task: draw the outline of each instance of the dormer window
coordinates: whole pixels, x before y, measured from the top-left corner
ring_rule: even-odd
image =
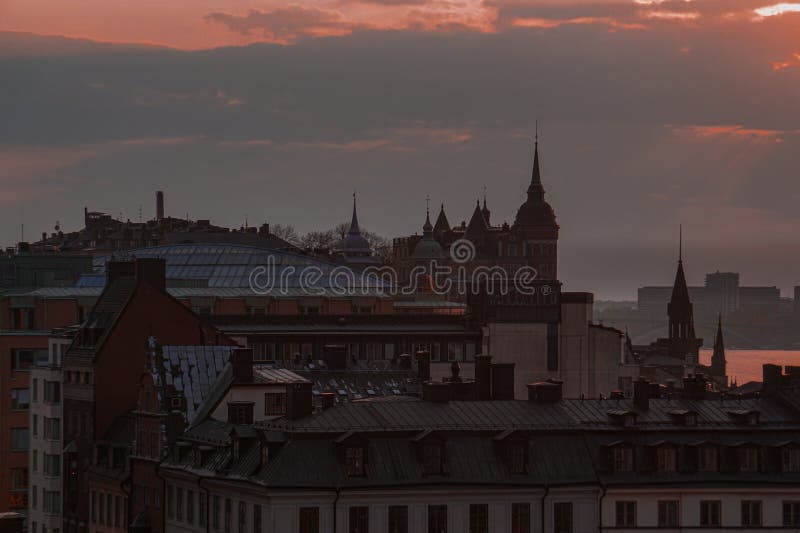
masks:
[[[443,472],[443,460],[442,445],[439,443],[427,443],[422,445],[421,451],[422,455],[422,461],[423,471],[425,475],[441,475]]]
[[[738,450],[738,456],[739,472],[759,472],[759,450],[756,446],[750,445],[740,446]]]
[[[529,448],[529,438],[528,433],[514,430],[508,430],[494,437],[498,450],[508,469],[511,474],[523,474],[527,473],[527,469]]]
[[[696,412],[688,410],[673,410],[669,412],[670,416],[674,419],[675,423],[689,427],[693,427],[697,426],[698,422],[698,416]]]
[[[228,402],[228,419],[229,423],[239,425],[253,424],[253,402]]]
[[[614,472],[632,472],[634,469],[634,450],[632,445],[622,443],[613,446],[611,453],[612,467]]]
[[[365,474],[365,451],[363,446],[355,445],[345,447],[345,466],[346,472],[349,477],[363,477]]]
[[[781,451],[781,460],[782,472],[789,473],[796,473],[800,472],[800,446],[796,445],[784,445]]]
[[[677,469],[677,448],[671,444],[662,444],[656,447],[655,462],[655,467],[657,472],[665,473],[666,472],[675,472]]]
[[[612,410],[607,413],[610,418],[618,425],[624,427],[630,427],[635,426],[636,422],[636,413],[626,410]]]
[[[698,453],[698,458],[697,465],[699,471],[708,472],[715,472],[719,470],[718,451],[718,446],[711,444],[704,444],[699,447],[697,451]]]
[[[527,469],[526,466],[526,447],[524,442],[511,442],[506,445],[505,450],[506,462],[511,473],[512,474],[525,474]]]
[[[734,410],[728,411],[728,414],[737,424],[750,426],[754,426],[758,425],[760,415],[758,411],[743,409],[739,410]]]

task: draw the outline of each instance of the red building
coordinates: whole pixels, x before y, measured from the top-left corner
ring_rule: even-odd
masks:
[[[63,513],[65,530],[69,533],[89,530],[90,500],[88,472],[93,456],[93,441],[109,433],[118,417],[136,408],[139,395],[139,377],[145,364],[145,349],[149,338],[155,336],[169,344],[198,345],[225,343],[225,338],[204,320],[167,293],[164,261],[159,259],[141,259],[134,261],[108,263],[106,286],[64,357],[64,407],[65,477]]]

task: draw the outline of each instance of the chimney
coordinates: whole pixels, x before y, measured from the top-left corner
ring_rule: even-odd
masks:
[[[259,233],[266,235],[270,235],[270,225],[267,223],[263,223],[265,224],[262,224],[259,230]]]
[[[309,381],[306,382],[296,383],[289,384],[287,388],[287,415],[292,420],[299,419],[313,414],[313,384]]]
[[[322,410],[326,410],[335,406],[335,396],[336,396],[334,392],[323,392],[320,394],[321,402],[321,406]]]
[[[425,382],[431,380],[430,352],[426,351],[418,351],[416,355],[417,356],[418,372],[418,377],[421,381]]]
[[[156,191],[156,220],[161,222],[164,218],[164,195],[163,191]]]
[[[135,275],[138,283],[146,282],[155,288],[164,291],[166,290],[166,267],[164,259],[156,258],[140,258],[135,260]]]
[[[412,359],[411,355],[407,354],[402,354],[398,356],[398,365],[400,369],[405,370],[411,370],[412,366]]]
[[[529,401],[533,401],[540,404],[549,404],[559,402],[562,398],[562,391],[563,383],[559,380],[548,380],[548,381],[532,383],[527,385],[528,391],[528,397]]]
[[[514,373],[515,363],[494,363],[490,365],[491,371],[491,390],[492,400],[513,400],[515,396],[514,383]]]
[[[636,406],[643,410],[649,410],[649,404],[651,388],[651,384],[646,378],[639,378],[634,383],[634,395],[633,399]]]
[[[425,401],[436,403],[446,403],[450,400],[451,392],[451,383],[430,381],[426,381],[422,383],[423,399]]]
[[[133,278],[135,275],[135,264],[131,261],[108,261],[106,264],[106,284],[109,285],[118,279],[125,278]]]
[[[475,374],[476,389],[477,395],[477,400],[482,401],[487,401],[491,399],[491,365],[492,355],[476,355],[474,368]]]
[[[253,382],[253,349],[234,349],[231,355],[231,363],[233,370],[233,375],[234,383],[238,384],[251,383]]]
[[[701,374],[695,374],[697,375],[684,378],[684,395],[686,399],[701,400],[705,400],[707,390],[705,377]]]
[[[778,392],[781,388],[782,374],[782,366],[771,364],[764,364],[762,367],[762,394],[767,395],[771,395]]]
[[[624,395],[623,391],[617,389],[610,391],[610,399],[612,399],[619,400],[624,399]]]
[[[323,348],[323,358],[329,370],[336,370],[338,371],[347,369],[347,349],[346,345],[325,345]]]

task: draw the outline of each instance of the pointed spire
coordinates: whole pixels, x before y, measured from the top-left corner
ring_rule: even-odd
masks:
[[[436,221],[434,228],[434,234],[440,235],[446,232],[450,231],[451,227],[445,213],[444,205],[442,202],[439,214]]]
[[[718,325],[711,361],[711,374],[714,376],[723,377],[726,373],[726,367],[725,350],[721,322],[721,312],[718,317]]]
[[[484,186],[483,191],[483,202],[482,213],[487,224],[490,225],[490,217],[491,213],[487,206],[487,188],[488,187]]]
[[[423,235],[428,236],[432,235],[433,227],[430,221],[430,198],[428,195],[426,198],[427,207],[426,205],[426,220],[423,226]]]
[[[541,180],[541,176],[538,146],[538,122],[537,120],[534,148],[534,159],[531,182],[527,191],[529,200],[543,201],[544,197],[544,189]]]
[[[480,206],[480,199],[477,199],[475,208],[466,229],[465,237],[470,238],[480,238],[486,230],[488,226]]]
[[[348,233],[350,235],[359,235],[361,234],[358,222],[357,215],[357,202],[356,193],[354,189],[353,196],[353,209],[351,222],[350,227]]]

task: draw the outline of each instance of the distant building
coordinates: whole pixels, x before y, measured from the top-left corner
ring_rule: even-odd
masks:
[[[353,198],[353,208],[351,222],[347,233],[334,247],[332,256],[337,260],[356,268],[380,264],[380,260],[374,255],[368,240],[362,235],[357,216],[356,197],[354,193]]]

